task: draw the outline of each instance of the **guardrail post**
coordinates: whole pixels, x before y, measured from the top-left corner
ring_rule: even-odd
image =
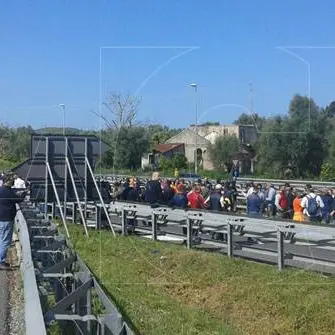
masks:
[[[278,227],[277,232],[277,248],[278,266],[278,270],[281,271],[284,267],[284,233]]]
[[[100,230],[102,225],[102,214],[101,209],[97,204],[95,207],[97,221],[96,219],[96,230]]]
[[[122,236],[128,235],[127,234],[127,211],[123,208],[122,207],[121,223],[121,230]]]
[[[189,216],[187,219],[187,247],[188,249],[192,248],[193,232],[193,221]]]
[[[228,257],[232,257],[233,255],[233,225],[229,222],[228,221],[227,228],[227,253]]]
[[[157,215],[153,210],[152,217],[152,240],[155,241],[157,240]]]
[[[86,313],[87,315],[91,315],[92,313],[92,299],[91,290],[90,288],[87,292],[86,299],[86,307],[87,305]],[[87,321],[87,333],[90,334],[91,334],[92,329],[91,328],[91,320]]]
[[[77,215],[78,205],[75,203],[73,203],[72,212],[72,223],[75,224],[77,219]]]

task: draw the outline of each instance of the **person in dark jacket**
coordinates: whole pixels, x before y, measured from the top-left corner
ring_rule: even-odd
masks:
[[[152,180],[148,181],[146,186],[145,195],[145,201],[149,203],[152,207],[157,207],[162,200],[162,190],[161,185],[159,181],[159,174],[158,172],[154,172],[152,176]]]
[[[257,194],[257,189],[254,189],[252,193],[247,197],[247,212],[248,216],[252,217],[256,217],[260,216],[261,205],[261,201],[258,195]]]
[[[11,245],[14,225],[14,219],[16,215],[16,203],[20,202],[24,199],[25,193],[22,193],[19,197],[12,188],[14,184],[14,179],[12,175],[7,175],[9,176],[4,176],[3,182],[3,186],[0,187],[0,270],[5,270],[10,268],[10,264],[6,262],[7,254],[8,250]]]
[[[183,184],[179,184],[177,187],[177,193],[174,195],[169,204],[170,206],[180,208],[187,208],[188,204],[188,201],[186,193],[185,187]]]
[[[131,179],[127,178],[125,183],[122,186],[122,192],[120,196],[120,200],[126,201],[128,197],[128,192],[130,191],[129,182],[130,184],[130,180]]]
[[[222,193],[222,186],[221,184],[217,184],[214,191],[209,197],[208,203],[209,205],[208,209],[216,211],[221,211],[223,210],[222,203],[223,201],[221,191]]]
[[[172,183],[171,180],[167,180],[163,192],[163,200],[165,204],[168,204],[172,199],[175,193],[172,187],[171,186]]]
[[[134,181],[132,179],[129,184],[129,189],[128,191],[126,200],[131,202],[135,202],[139,201],[139,193],[137,189]]]
[[[324,204],[324,207],[321,209],[322,213],[323,221],[324,219],[325,223],[329,224],[331,220],[331,213],[333,212],[334,204],[334,199],[332,196],[331,190],[325,190],[323,196],[322,194],[321,198]]]

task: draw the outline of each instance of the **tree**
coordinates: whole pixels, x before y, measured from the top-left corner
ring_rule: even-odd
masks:
[[[94,112],[93,113],[104,120],[108,128],[115,128],[119,130],[124,127],[128,127],[130,128],[135,125],[139,125],[136,123],[136,119],[141,101],[141,98],[134,96],[128,94],[124,96],[119,93],[112,93],[108,99],[102,105],[111,113],[111,117],[107,117]]]
[[[225,135],[223,136],[219,136],[216,140],[214,144],[210,146],[209,150],[209,154],[214,166],[219,172],[223,172],[231,167],[234,156],[240,149],[240,145],[239,141],[237,137],[233,135]]]
[[[141,159],[144,153],[148,151],[149,143],[148,135],[144,127],[134,127],[130,128],[122,127],[118,133],[116,142],[116,136],[114,136],[115,139],[112,145],[113,151],[113,166],[119,169],[123,168],[130,169],[138,169],[141,165]]]
[[[182,153],[175,153],[172,158],[172,164],[171,162],[172,168],[177,169],[183,169],[187,168],[187,160],[186,156]]]
[[[261,173],[283,178],[283,173],[290,165],[294,177],[306,177],[319,175],[326,151],[326,147],[324,139],[326,128],[325,113],[317,106],[313,100],[303,96],[295,95],[290,103],[288,114],[287,116],[268,119],[263,128],[256,146],[258,159],[257,171]]]
[[[283,171],[284,167],[288,164],[285,151],[283,150],[284,142],[284,138],[282,133],[282,129],[286,121],[283,117],[278,116],[268,120],[264,127],[256,143],[257,161],[258,159],[257,168],[257,172],[260,174],[268,174],[272,176],[278,175]]]
[[[327,117],[332,118],[334,118],[335,114],[335,101],[332,101],[325,109],[325,113]]]
[[[260,117],[257,113],[251,114],[242,113],[236,121],[234,121],[234,124],[237,125],[255,125],[259,131],[261,129],[266,121],[266,118],[262,117]]]

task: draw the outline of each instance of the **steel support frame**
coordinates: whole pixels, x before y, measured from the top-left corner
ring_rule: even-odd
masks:
[[[66,218],[65,218],[64,214],[59,197],[55,183],[51,169],[48,161],[47,160],[46,164],[49,176],[50,177],[53,189],[56,199],[59,209],[63,225],[65,229],[67,237],[69,237],[69,233],[66,222]]]
[[[87,228],[86,219],[83,212],[81,205],[80,198],[79,200],[78,192],[76,187],[75,182],[72,171],[70,163],[68,158],[66,156],[66,163],[72,184],[74,191],[78,207],[80,214],[84,227],[86,236],[88,237],[88,232]],[[72,214],[73,214],[75,210],[74,209]]]
[[[65,135],[64,137],[65,145],[64,151],[65,155],[64,160],[65,161],[64,168],[64,191],[63,200],[64,212],[65,220],[67,217],[67,203],[68,185],[68,166],[66,163],[68,159],[68,139]]]
[[[107,218],[108,223],[114,236],[116,236],[108,211],[105,204],[98,186],[92,169],[90,165],[90,163],[87,157],[85,157],[85,159],[87,166],[92,178],[96,189],[100,200],[100,202],[104,210],[105,214]]]

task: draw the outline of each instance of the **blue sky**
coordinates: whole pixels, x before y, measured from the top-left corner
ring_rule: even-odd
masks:
[[[90,112],[99,110],[99,101],[103,101],[110,92],[137,93],[143,98],[138,119],[183,128],[194,121],[194,93],[189,84],[194,81],[199,85],[199,121],[218,121],[228,125],[249,107],[249,82],[252,81],[254,89],[254,111],[265,116],[286,112],[291,97],[296,93],[308,95],[307,62],[310,67],[310,95],[322,106],[335,99],[334,87],[335,49],[326,48],[278,49],[283,46],[335,47],[335,22],[333,18],[335,3],[329,0],[320,2],[309,0],[285,0],[278,2],[265,0],[245,1],[214,0],[207,2],[198,0],[170,1],[147,0],[99,1],[60,0],[56,1],[13,1],[0,2],[0,122],[15,126],[30,124],[37,127],[62,125],[61,113],[58,105],[63,102],[66,106],[66,124],[71,127],[88,128],[99,128],[102,122]],[[296,52],[305,62],[289,54],[286,50]],[[198,47],[193,49],[181,47]]]

